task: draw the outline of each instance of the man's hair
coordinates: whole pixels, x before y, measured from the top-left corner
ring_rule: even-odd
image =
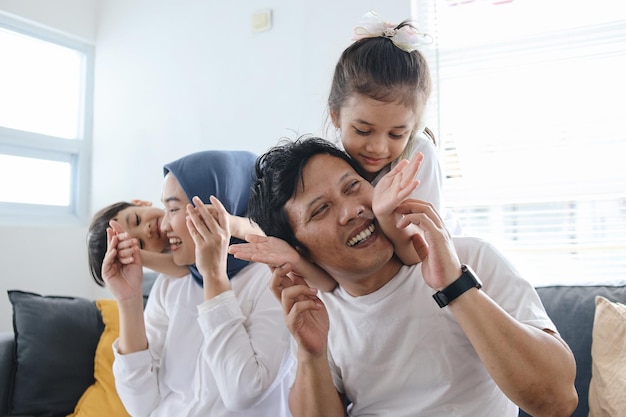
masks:
[[[313,156],[321,154],[326,154],[343,160],[360,173],[358,165],[343,151],[327,140],[317,137],[302,137],[294,141],[282,141],[257,159],[255,168],[257,177],[253,185],[249,203],[249,217],[259,225],[266,235],[282,239],[300,251],[304,256],[308,256],[308,250],[296,239],[288,219],[288,215],[285,209],[286,202],[296,195],[299,185],[303,185],[302,172],[304,167]]]
[[[89,266],[91,275],[96,283],[104,288],[105,284],[102,275],[102,266],[107,248],[107,243],[106,230],[109,225],[110,220],[116,218],[119,212],[134,205],[127,202],[118,202],[103,208],[94,215],[88,229],[87,239],[88,257]]]

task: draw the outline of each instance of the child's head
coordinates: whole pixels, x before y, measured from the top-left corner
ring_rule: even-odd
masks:
[[[119,202],[103,208],[94,215],[88,230],[87,242],[89,267],[92,276],[98,285],[104,286],[101,271],[102,265],[107,248],[106,230],[109,225],[110,220],[116,220],[130,236],[137,239],[141,249],[153,252],[164,252],[168,250],[168,243],[167,236],[160,231],[161,222],[164,214],[162,209],[151,207],[151,203],[134,199],[133,202]]]
[[[343,52],[336,66],[328,100],[329,112],[334,126],[340,129],[344,149],[368,172],[373,174],[400,157],[408,157],[411,150],[413,139],[421,120],[431,89],[431,80],[427,63],[424,57],[416,48],[417,38],[422,36],[406,21],[396,26],[388,24],[372,13],[367,18],[380,21],[380,33],[374,29],[359,27],[355,29],[356,41]],[[380,143],[370,144],[374,148],[366,150],[355,146],[354,141],[363,144],[365,137],[371,142],[378,134],[377,143],[385,136],[387,145]],[[409,44],[398,42],[396,36],[409,40]],[[354,154],[364,153],[365,160]],[[359,33],[359,28],[368,34]]]

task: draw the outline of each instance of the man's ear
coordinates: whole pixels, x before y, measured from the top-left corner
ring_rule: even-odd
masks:
[[[314,260],[310,257],[310,254],[308,250],[302,246],[298,244],[294,246],[295,250],[304,258],[309,262],[312,264],[316,264]]]
[[[147,201],[138,199],[133,199],[132,201],[131,199],[131,204],[138,206],[143,206],[147,207],[152,206],[152,202]]]

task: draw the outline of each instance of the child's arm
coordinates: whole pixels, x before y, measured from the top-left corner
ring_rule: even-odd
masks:
[[[174,277],[182,277],[189,274],[189,269],[185,266],[176,265],[173,261],[172,253],[161,253],[142,250],[140,252],[143,265],[148,268],[161,273]]]
[[[304,278],[309,285],[321,291],[326,292],[333,291],[337,284],[335,280],[331,277],[321,268],[305,259],[292,247],[284,241],[278,238],[263,236],[256,234],[249,234],[244,237],[248,243],[231,245],[229,249],[229,253],[233,254],[236,258],[256,262],[264,263],[271,267],[280,266],[289,263],[294,274],[298,275]]]
[[[383,233],[388,237],[394,246],[395,253],[405,265],[412,265],[421,261],[415,250],[411,239],[414,234],[419,232],[418,227],[413,224],[401,229],[397,228],[399,218],[395,210],[415,189],[419,185],[419,181],[415,177],[424,155],[417,152],[410,161],[402,160],[376,184],[373,195],[372,208]]]

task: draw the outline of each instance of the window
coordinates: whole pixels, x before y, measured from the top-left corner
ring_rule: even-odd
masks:
[[[419,29],[432,35],[435,41],[424,48],[436,86],[428,109],[427,124],[437,132],[445,172],[444,193],[448,205],[459,217],[466,234],[485,238],[504,250],[534,284],[603,282],[626,279],[626,171],[621,160],[626,153],[626,131],[623,127],[622,97],[626,97],[626,12],[619,2],[604,0],[589,2],[566,0],[516,0],[468,1],[414,0],[414,10]]]
[[[5,224],[30,224],[45,223],[80,224],[86,222],[89,198],[92,106],[93,48],[90,44],[0,13],[0,55],[2,62],[0,66],[0,179],[0,217]]]

